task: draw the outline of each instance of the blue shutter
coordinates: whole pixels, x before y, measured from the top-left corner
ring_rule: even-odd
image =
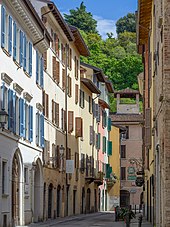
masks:
[[[13,132],[16,133],[16,93],[13,93]]]
[[[20,97],[19,104],[19,120],[20,124],[19,127],[20,131],[19,129],[20,136],[24,136],[24,100],[21,98]]]
[[[32,43],[29,42],[29,75],[32,76]]]
[[[40,127],[40,117],[39,113],[36,113],[36,144],[39,145],[40,132],[39,134],[40,131],[39,129]]]
[[[4,6],[2,6],[1,9],[1,47],[4,48],[5,46],[5,33],[6,19],[6,14]]]
[[[36,83],[39,84],[39,58],[38,51],[36,51]]]
[[[44,81],[43,70],[43,66],[44,68],[43,63],[43,58],[41,58],[40,67],[40,85],[42,89],[44,85]]]
[[[16,60],[16,56],[17,52],[16,53],[17,49],[16,50],[17,42],[17,31],[16,22],[14,22],[13,25],[13,56],[14,62]]]
[[[44,145],[44,116],[42,115],[40,115],[40,145],[43,149]]]
[[[24,33],[23,38],[23,46],[24,50],[22,51],[24,51],[23,58],[23,68],[25,72],[26,70],[26,66],[27,68],[26,62],[26,58],[27,52],[26,54],[27,50],[27,43],[26,36]]]
[[[23,136],[25,140],[26,138],[26,127],[27,127],[26,123],[27,113],[28,115],[27,109],[27,105],[25,101],[24,102],[23,115]]]
[[[19,59],[19,63],[22,68],[23,64],[23,33],[20,29],[20,48],[19,52],[20,50]]]
[[[1,109],[4,110],[5,110],[5,84],[3,83],[1,87]]]
[[[13,92],[10,88],[8,91],[8,128],[9,130],[13,131]]]
[[[32,142],[33,140],[33,107],[31,106],[29,106],[29,141]]]
[[[9,28],[8,33],[8,51],[11,56],[12,54],[12,18],[13,17],[9,16],[9,25],[8,30]]]

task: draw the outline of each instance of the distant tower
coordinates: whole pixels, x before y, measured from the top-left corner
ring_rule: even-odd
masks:
[[[139,114],[139,91],[127,88],[126,89],[118,91],[115,91],[115,93],[117,100],[117,114]],[[127,99],[129,98],[134,99],[135,101],[135,103],[130,103],[124,101]]]

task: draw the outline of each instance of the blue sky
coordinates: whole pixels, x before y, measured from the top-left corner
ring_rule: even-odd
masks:
[[[135,12],[137,9],[137,0],[84,0],[84,4],[85,4],[87,8],[86,9],[87,11],[92,13],[93,17],[97,20],[98,24],[97,28],[99,32],[102,36],[104,38],[106,38],[106,33],[108,32],[112,32],[116,37],[115,23],[119,18],[124,16],[129,12]],[[56,4],[57,8],[59,9],[62,14],[63,12],[68,14],[70,9],[76,9],[76,7],[79,7],[82,0],[53,0]]]

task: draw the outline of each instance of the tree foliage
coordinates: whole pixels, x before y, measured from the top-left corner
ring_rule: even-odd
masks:
[[[119,19],[116,23],[116,31],[119,36],[120,33],[124,33],[125,31],[130,32],[136,32],[136,17],[134,13],[128,13],[127,15]]]
[[[91,13],[86,11],[86,7],[82,1],[79,8],[77,6],[76,10],[72,9],[69,11],[70,13],[69,15],[65,14],[64,15],[65,19],[67,23],[76,27],[88,33],[97,33],[97,22],[93,17]]]

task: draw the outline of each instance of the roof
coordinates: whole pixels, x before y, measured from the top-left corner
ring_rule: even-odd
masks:
[[[110,113],[110,116],[112,123],[117,124],[123,123],[124,121],[124,123],[128,122],[143,123],[143,115],[141,114],[120,114]]]
[[[48,2],[47,4],[49,8],[53,14],[55,18],[59,24],[63,31],[67,37],[69,41],[74,41],[74,37],[69,27],[63,18],[56,6],[53,2]]]
[[[137,90],[135,90],[128,88],[125,89],[116,91],[114,91],[114,93],[115,95],[120,94],[122,98],[123,97],[128,98],[132,98],[136,96],[136,94],[140,94],[141,93]]]
[[[113,85],[111,81],[106,78],[108,77],[105,77],[106,86],[108,90],[109,93],[114,93]]]
[[[152,0],[138,0],[138,21],[137,25],[138,41],[137,45],[142,45],[148,42],[148,35],[150,28],[151,13],[152,7]]]
[[[69,27],[74,37],[74,42],[78,50],[81,55],[86,57],[90,55],[89,49],[88,48],[78,29],[76,27],[69,25]]]
[[[96,87],[94,83],[89,79],[85,78],[81,78],[81,81],[92,93],[99,94],[102,92],[97,88],[99,87]]]
[[[110,107],[108,103],[103,100],[99,98],[98,101],[100,106],[102,106],[105,110],[105,108],[110,109]]]
[[[95,74],[100,82],[105,82],[105,77],[103,72],[102,69],[96,67],[86,63],[82,62],[81,61],[81,65],[86,67],[89,68],[90,68],[94,70],[94,76]]]

